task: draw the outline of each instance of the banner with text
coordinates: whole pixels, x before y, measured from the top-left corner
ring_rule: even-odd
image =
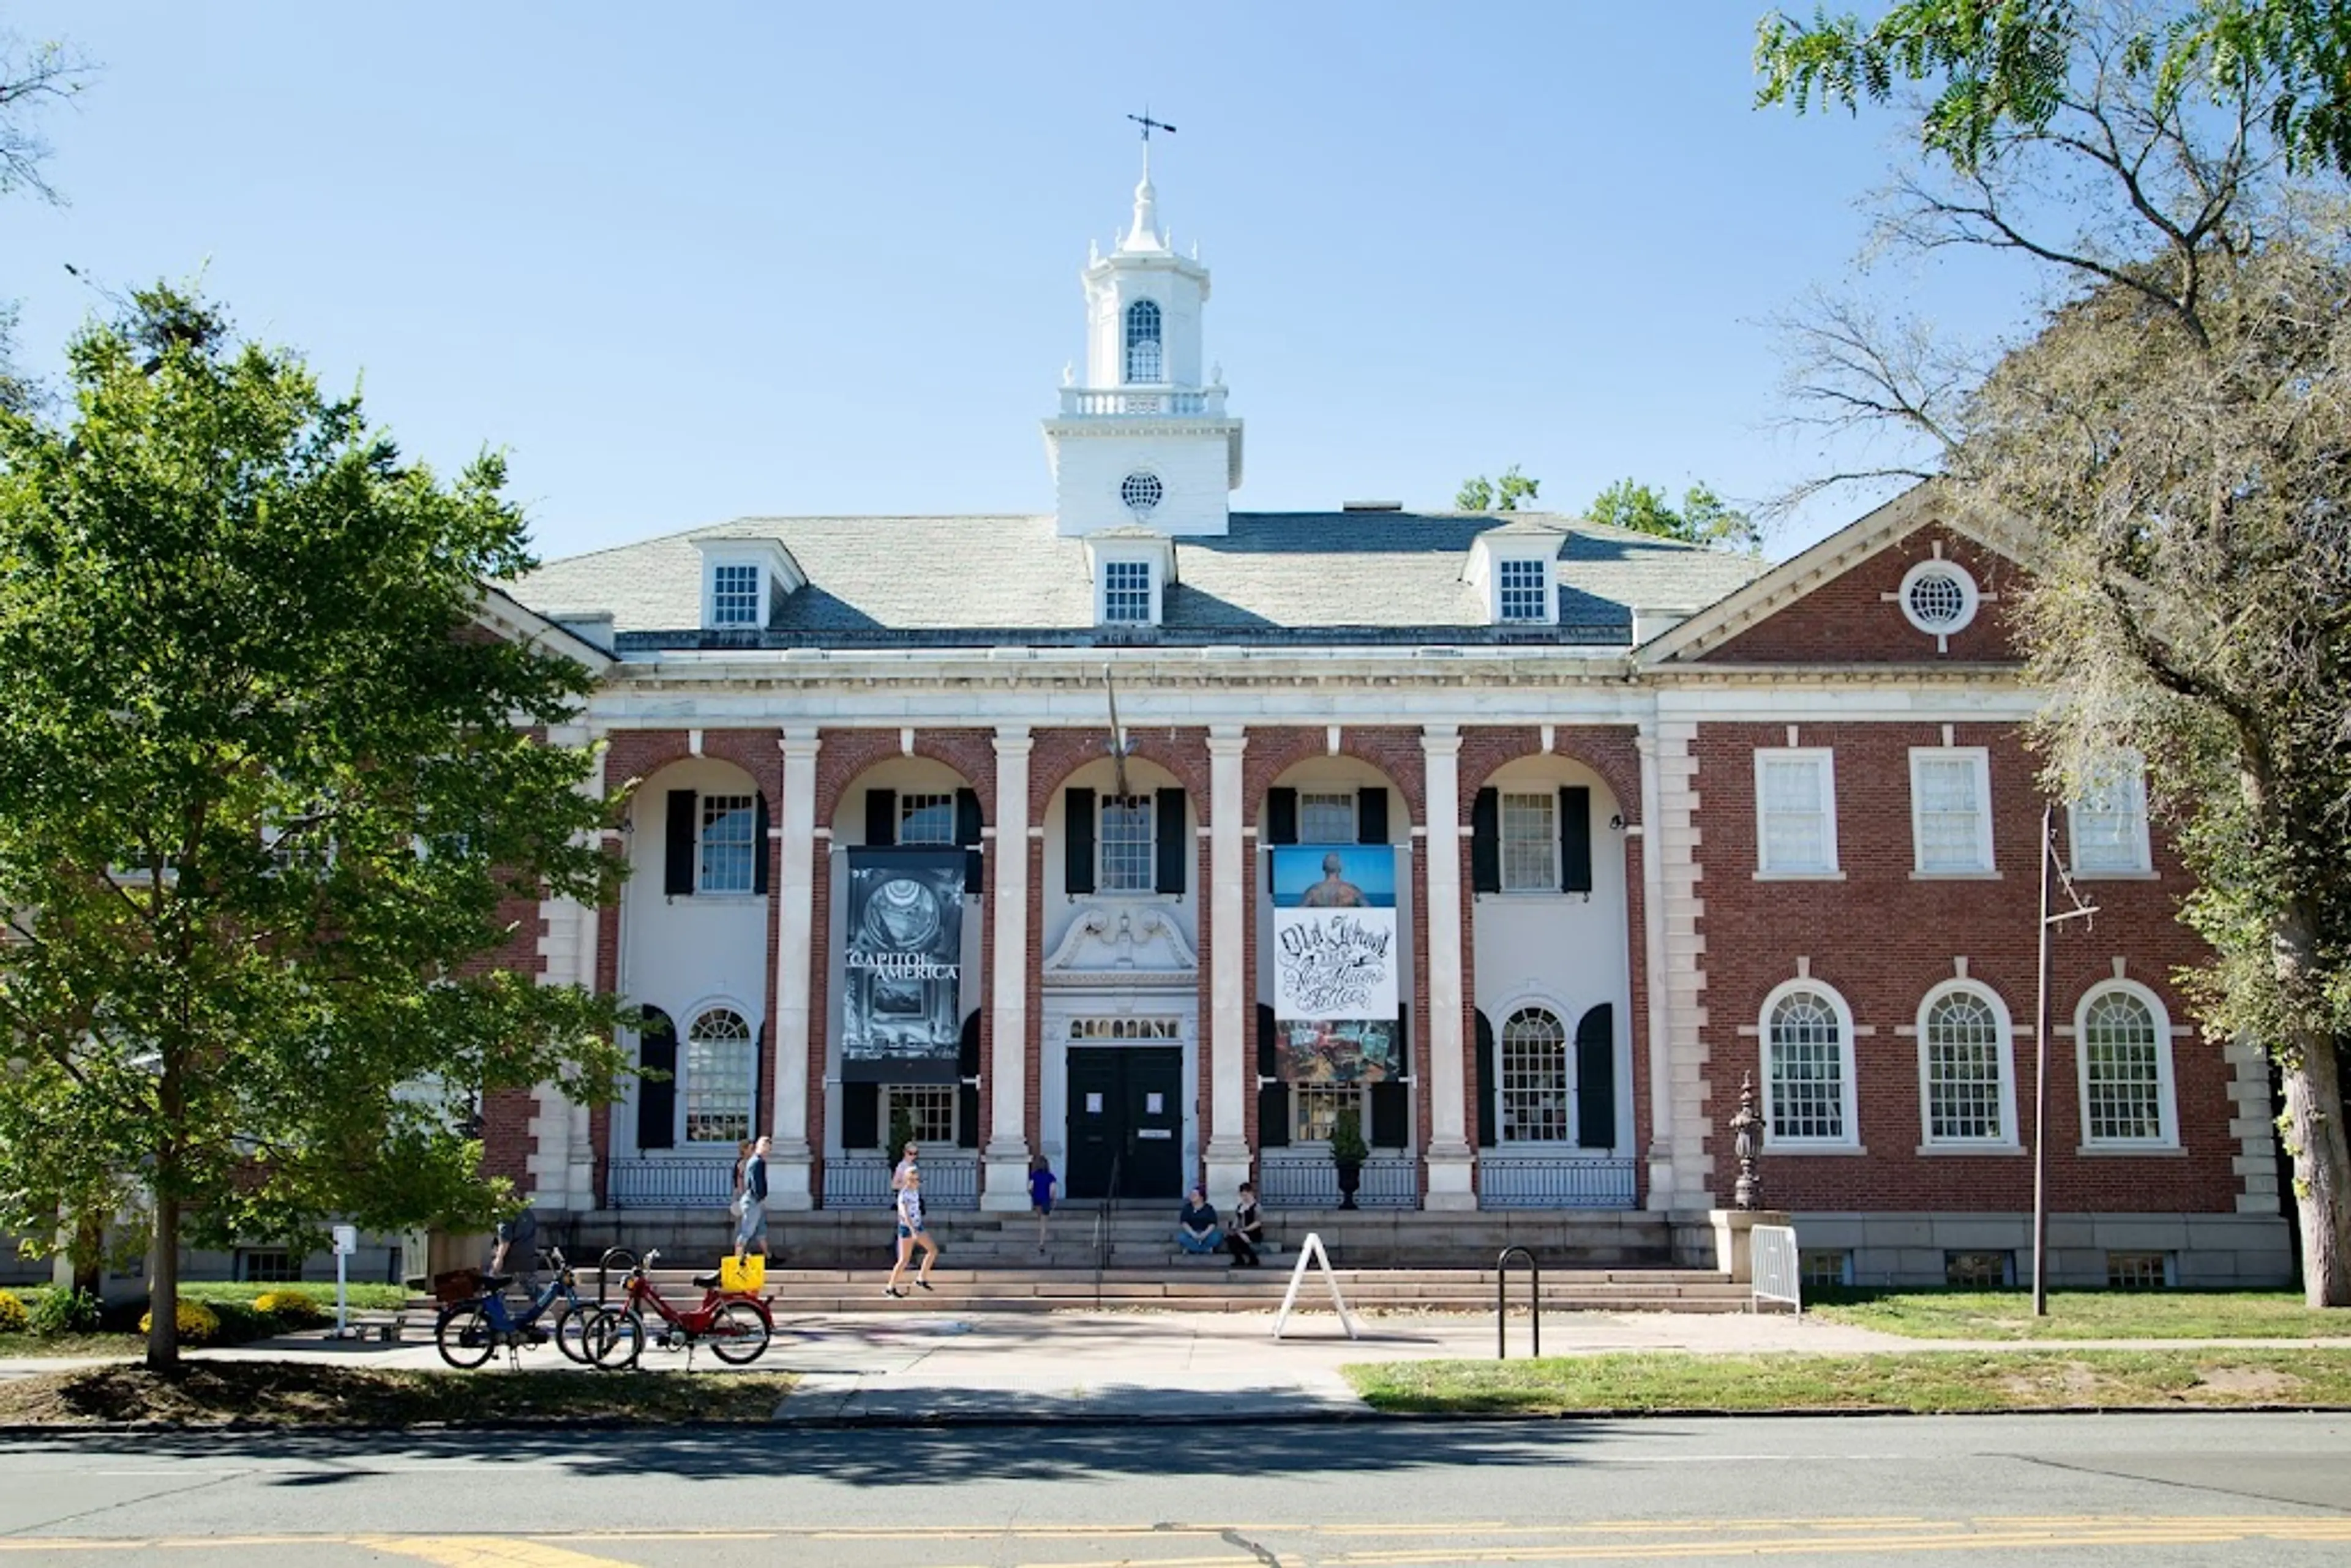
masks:
[[[842,961],[841,1079],[854,1082],[956,1082],[962,1021],[960,993],[966,852],[956,849],[852,848],[848,852],[845,949]]]
[[[1275,906],[1271,929],[1278,1074],[1290,1082],[1365,1083],[1382,1082],[1402,1074],[1396,1049],[1401,951],[1395,903],[1395,852],[1388,846],[1281,846],[1273,850],[1272,883]]]

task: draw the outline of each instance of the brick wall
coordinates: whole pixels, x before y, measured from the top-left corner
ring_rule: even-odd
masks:
[[[1759,1015],[1764,998],[1808,959],[1812,976],[1842,992],[1865,1033],[1855,1040],[1859,1128],[1868,1157],[1768,1154],[1762,1170],[1771,1206],[1811,1210],[2018,1210],[2032,1205],[2030,1157],[1916,1153],[1923,1140],[1918,1043],[1912,1030],[1925,992],[1955,976],[1954,956],[1967,957],[1969,977],[2000,994],[2013,1021],[2017,1119],[2029,1144],[2032,1124],[2040,800],[2033,759],[2012,726],[1958,725],[1955,743],[1989,748],[1995,880],[1914,880],[1908,748],[1943,745],[1938,724],[1802,724],[1800,745],[1834,747],[1840,882],[1756,881],[1753,750],[1787,744],[1785,725],[1708,725],[1696,743],[1706,895],[1707,1026],[1714,1106],[1723,1119],[1736,1107],[1740,1071],[1756,1071],[1761,1097]],[[2053,941],[2048,1140],[2052,1207],[2066,1212],[2232,1212],[2237,1190],[2228,1068],[2220,1047],[2190,1036],[2171,1042],[2182,1155],[2083,1155],[2073,1021],[2076,1002],[2124,959],[2126,976],[2159,995],[2178,1027],[2194,1022],[2171,981],[2172,971],[2203,957],[2199,944],[2174,917],[2188,879],[2158,832],[2153,880],[2085,880],[2080,886],[2099,915],[2058,927]],[[1714,1138],[1714,1191],[1729,1194],[1736,1173],[1728,1136]],[[2057,820],[2061,864],[2067,854],[2062,810]]]
[[[538,1111],[538,1092],[534,1088],[496,1090],[484,1097],[482,1109],[483,1172],[487,1176],[507,1178],[520,1191],[528,1190],[528,1160],[538,1150],[529,1126]],[[512,898],[500,901],[496,916],[502,925],[511,926],[514,935],[496,951],[471,960],[459,967],[462,974],[473,976],[501,969],[533,978],[543,972],[545,961],[538,947],[545,928],[537,901]]]
[[[1949,528],[1930,524],[1814,589],[1704,655],[1704,662],[1733,664],[1824,664],[2005,662],[2017,657],[2008,622],[2011,592],[2019,584],[2021,570],[2008,559]],[[1936,640],[1913,627],[1897,603],[1889,601],[1910,567],[1930,557],[1939,542],[1945,558],[1966,569],[1987,599],[1968,628],[1948,638],[1948,652],[1938,652]]]

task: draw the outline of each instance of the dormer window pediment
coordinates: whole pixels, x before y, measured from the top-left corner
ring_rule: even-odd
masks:
[[[1107,627],[1153,627],[1162,623],[1165,589],[1175,577],[1175,557],[1171,540],[1139,528],[1108,530],[1088,540],[1088,558],[1095,590],[1096,623]]]
[[[770,538],[716,536],[694,540],[702,559],[702,628],[718,631],[757,631],[769,624],[775,609],[786,596],[807,583],[805,575],[780,541]]]
[[[1558,536],[1550,532],[1505,528],[1479,537],[1472,545],[1463,580],[1480,593],[1490,624],[1508,626],[1539,626],[1555,624],[1559,618],[1554,567],[1559,547]]]

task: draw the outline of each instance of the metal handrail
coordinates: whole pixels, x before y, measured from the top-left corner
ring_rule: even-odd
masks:
[[[1506,1360],[1507,1284],[1513,1256],[1523,1258],[1531,1278],[1531,1314],[1532,1336],[1531,1355],[1538,1360],[1541,1355],[1541,1265],[1534,1253],[1525,1246],[1514,1245],[1502,1249],[1498,1260],[1497,1303],[1498,1360]]]
[[[1107,1254],[1112,1239],[1113,1226],[1119,1193],[1122,1171],[1123,1151],[1113,1153],[1107,1190],[1101,1208],[1096,1212],[1095,1226],[1096,1260],[1095,1273],[1095,1304],[1098,1311],[1102,1308]]]

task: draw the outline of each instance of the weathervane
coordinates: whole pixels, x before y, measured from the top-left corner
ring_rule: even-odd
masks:
[[[1171,123],[1158,120],[1152,117],[1146,105],[1145,110],[1139,115],[1130,113],[1125,117],[1139,125],[1144,144],[1144,170],[1145,180],[1149,175],[1149,143],[1154,129],[1174,134],[1178,129]]]

